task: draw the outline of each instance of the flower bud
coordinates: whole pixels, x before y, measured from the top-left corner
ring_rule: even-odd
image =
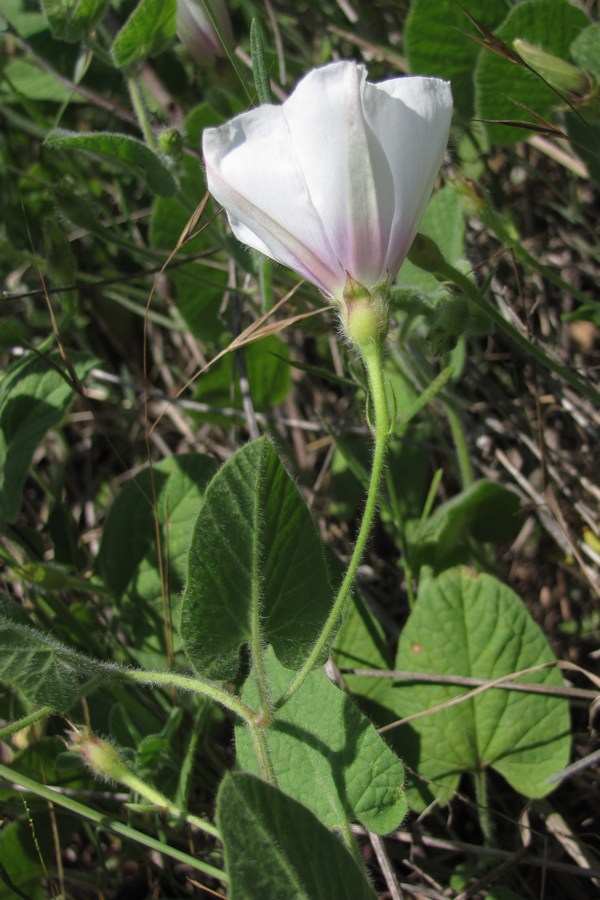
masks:
[[[94,735],[86,729],[79,732],[70,734],[73,741],[69,749],[82,757],[90,769],[97,775],[110,781],[121,782],[127,782],[129,771],[119,752],[110,744]]]
[[[208,66],[213,65],[216,59],[226,55],[220,38],[206,14],[200,0],[177,0],[177,10],[176,27],[177,35],[193,58],[200,66]],[[230,44],[234,43],[232,27],[224,0],[207,0],[218,24],[222,37]]]
[[[347,276],[341,304],[341,314],[343,330],[352,343],[361,350],[373,341],[382,342],[387,334],[389,325],[388,318],[388,282],[377,285],[370,291],[360,283]]]
[[[181,133],[175,128],[166,128],[160,134],[158,138],[158,146],[160,151],[168,157],[176,162],[180,161],[183,155],[183,139]]]
[[[571,64],[560,58],[548,53],[524,40],[518,38],[513,41],[514,47],[525,63],[538,73],[552,87],[562,93],[570,95],[571,100],[585,99],[593,90],[593,82],[588,75]]]

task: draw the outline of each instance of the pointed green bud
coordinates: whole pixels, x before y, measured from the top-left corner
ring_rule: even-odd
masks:
[[[183,157],[183,139],[181,133],[175,128],[167,128],[162,131],[158,138],[158,147],[165,155],[177,162]]]
[[[369,291],[366,287],[353,279],[348,275],[345,283],[341,308],[341,316],[343,329],[348,338],[359,350],[364,348],[373,341],[382,342],[385,338],[389,329],[388,306],[388,282],[377,285]]]
[[[123,759],[115,747],[94,735],[85,728],[80,731],[71,733],[72,742],[68,748],[82,757],[93,773],[109,781],[120,782],[127,782],[129,771]]]
[[[546,52],[540,48],[531,44],[524,40],[518,38],[513,41],[513,46],[524,61],[554,88],[561,93],[569,95],[571,100],[584,99],[592,92],[594,85],[593,79],[584,72],[562,59]]]

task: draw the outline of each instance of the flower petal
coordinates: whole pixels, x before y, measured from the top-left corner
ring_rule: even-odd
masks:
[[[301,81],[283,107],[292,140],[311,198],[334,250],[343,266],[354,279],[369,286],[380,280],[394,215],[394,185],[391,170],[379,143],[366,125],[363,117],[362,96],[366,80],[366,68],[351,61],[343,61],[312,71]]]
[[[242,241],[298,272],[330,295],[338,293],[345,280],[345,273],[339,264],[312,203],[281,106],[264,105],[248,113],[244,113],[219,128],[206,130],[202,139],[209,191],[227,210],[233,233]]]
[[[366,120],[376,136],[390,164],[394,181],[395,212],[383,269],[395,278],[415,236],[441,164],[448,137],[452,112],[452,97],[449,83],[436,78],[406,77],[375,84],[366,83],[363,97]]]

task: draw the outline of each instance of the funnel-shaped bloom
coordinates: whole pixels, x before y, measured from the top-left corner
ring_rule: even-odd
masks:
[[[217,57],[225,57],[225,52],[223,46],[201,3],[197,0],[178,0],[177,4],[176,27],[177,35],[197,63],[204,66],[212,65]],[[207,0],[210,6],[223,36],[231,45],[234,41],[231,24],[224,0]]]
[[[239,240],[295,270],[335,300],[342,301],[348,278],[369,290],[396,276],[416,233],[444,154],[452,112],[450,84],[435,78],[402,77],[375,84],[367,82],[366,67],[345,60],[309,72],[282,106],[264,105],[236,117],[227,124],[204,132],[203,147],[209,190],[227,212],[233,232]]]

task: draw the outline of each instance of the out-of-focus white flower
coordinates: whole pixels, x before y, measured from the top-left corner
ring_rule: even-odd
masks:
[[[430,77],[402,77],[375,84],[368,82],[365,66],[344,60],[309,72],[282,106],[263,105],[203,134],[203,148],[209,190],[226,211],[234,234],[241,241],[296,271],[342,305],[345,299],[364,305],[373,292],[386,295],[388,282],[395,277],[413,241],[439,169],[448,137],[452,110],[450,83]]]
[[[199,65],[206,66],[212,65],[216,58],[225,56],[223,46],[205,12],[201,0],[178,0],[177,5],[176,28],[177,35],[191,55]],[[213,12],[224,37],[228,43],[233,44],[234,38],[228,12],[224,0],[206,0]]]

